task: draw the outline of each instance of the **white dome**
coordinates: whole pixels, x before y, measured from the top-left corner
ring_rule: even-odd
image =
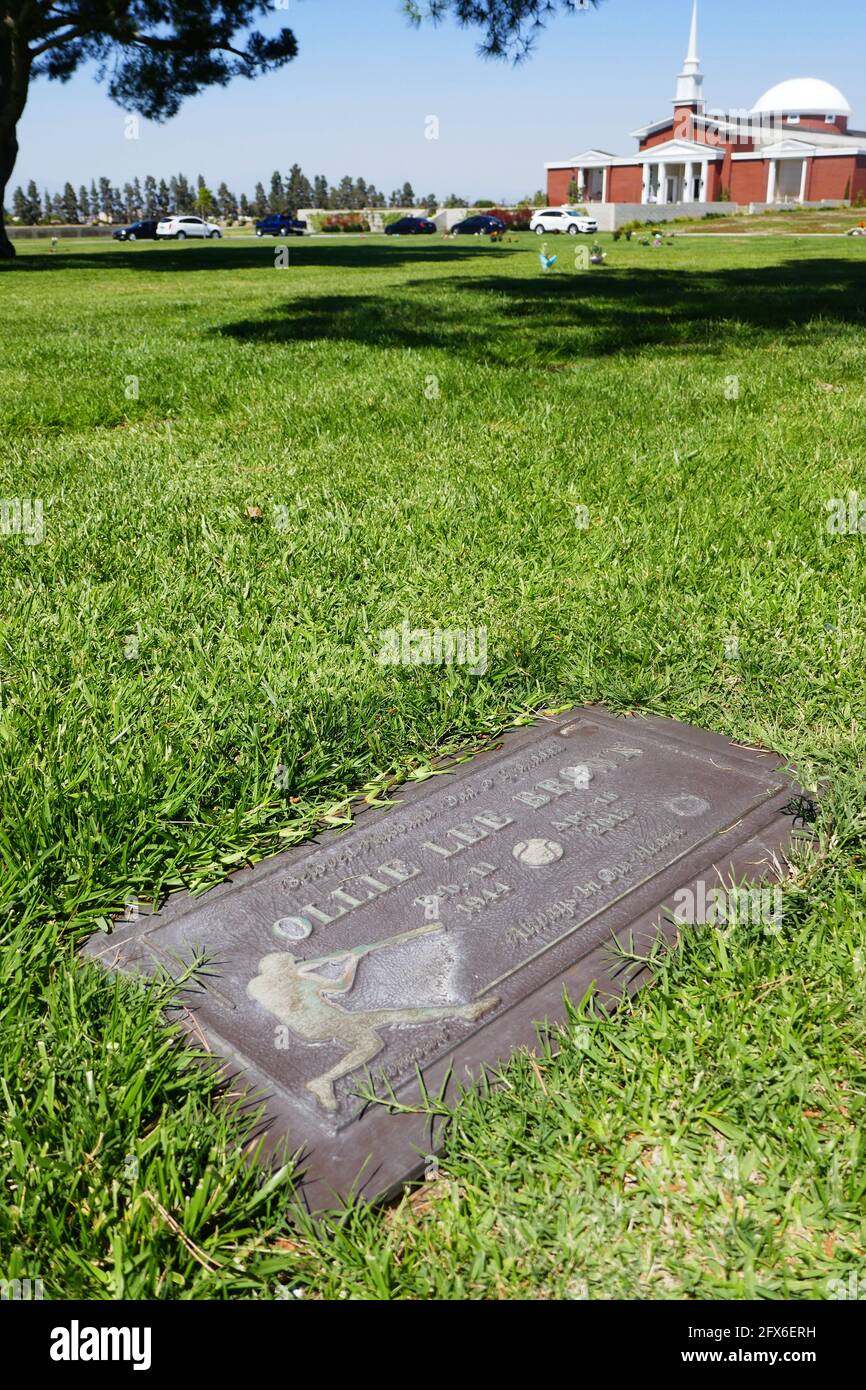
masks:
[[[763,95],[752,109],[752,114],[813,114],[843,116],[851,116],[851,107],[842,93],[832,84],[816,78],[801,78],[785,81],[771,88]]]

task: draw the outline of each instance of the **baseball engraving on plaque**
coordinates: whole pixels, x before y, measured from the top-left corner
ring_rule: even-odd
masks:
[[[298,1151],[312,1205],[323,1206],[353,1187],[374,1197],[414,1174],[433,1141],[422,1117],[392,1114],[361,1099],[358,1086],[383,1083],[408,1104],[417,1096],[417,1071],[433,1091],[452,1073],[460,1083],[534,1041],[536,1025],[564,1018],[563,991],[578,999],[593,985],[613,998],[625,985],[613,938],[648,947],[677,891],[699,882],[760,880],[790,839],[791,822],[782,811],[796,789],[776,756],[731,745],[721,737],[659,718],[618,718],[593,707],[550,718],[504,735],[495,748],[394,793],[392,807],[363,812],[351,828],[284,852],[197,899],[178,893],[158,912],[91,939],[85,950],[110,967],[177,973],[204,957],[208,963],[184,998],[214,1051],[243,1074],[268,1107],[268,1143]]]

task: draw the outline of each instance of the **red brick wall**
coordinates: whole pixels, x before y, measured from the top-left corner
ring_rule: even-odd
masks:
[[[768,165],[762,160],[741,161],[731,163],[731,198],[733,202],[744,204],[755,202],[761,203],[766,202],[768,182]]]
[[[608,181],[608,201],[641,203],[643,176],[642,165],[630,166],[613,167],[609,170]],[[578,176],[575,168],[548,170],[547,185],[547,198],[550,206],[557,207],[568,201],[568,187],[570,182]]]
[[[570,182],[577,177],[576,169],[555,169],[548,170],[547,187],[547,194],[548,204],[552,207],[560,206],[568,201],[568,187]]]
[[[662,129],[652,134],[640,142],[640,150],[644,151],[654,146],[665,142],[673,138],[673,121],[665,125]]]
[[[707,187],[705,191],[705,201],[709,202],[713,202],[718,200],[721,183],[721,177],[722,165],[721,161],[711,161],[708,166],[708,172]]]
[[[851,198],[855,199],[861,194],[866,195],[866,156],[857,158],[856,163],[856,167],[852,177],[851,192]]]
[[[826,123],[822,114],[818,116],[803,115],[797,125],[791,125],[786,121],[781,122],[785,133],[789,132],[795,136],[798,129],[832,132],[837,131],[843,134],[847,129],[848,117],[836,117],[831,125]]]
[[[808,177],[806,197],[808,201],[818,201],[822,199],[844,199],[847,185],[851,185],[852,197],[856,170],[856,159],[852,156],[848,157],[819,158],[809,161],[811,166]]]
[[[694,137],[693,109],[689,107],[675,107],[671,136],[672,138],[692,141]]]
[[[815,158],[808,161],[809,166],[806,185],[806,201],[815,201],[844,198],[846,186],[850,183],[853,198],[856,185],[855,157]],[[730,189],[732,201],[742,204],[766,201],[768,182],[768,164],[760,160],[739,160],[731,163],[731,180]],[[864,160],[864,174],[866,174],[866,160]]]
[[[718,197],[718,192],[723,188],[730,192],[734,176],[732,156],[736,148],[732,145],[728,144],[721,147],[724,155],[723,161],[717,161],[718,179],[716,197]]]
[[[617,203],[641,203],[643,180],[643,169],[641,165],[612,167],[609,172],[608,200]]]

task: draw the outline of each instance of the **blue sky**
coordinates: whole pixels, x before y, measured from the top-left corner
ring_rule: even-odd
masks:
[[[453,25],[410,27],[397,0],[289,0],[262,28],[294,27],[300,56],[281,71],[250,83],[241,80],[188,101],[177,117],[162,126],[142,121],[137,141],[124,138],[124,114],[84,69],[68,83],[34,82],[19,133],[21,151],[11,185],[34,179],[54,190],[68,178],[75,184],[104,174],[118,185],[143,174],[201,173],[212,186],[224,178],[237,194],[298,161],[309,176],[322,171],[335,183],[344,173],[364,177],[386,192],[408,178],[418,193],[516,199],[543,186],[543,164],[595,145],[625,155],[635,148],[628,131],[667,113],[686,48],[692,0],[605,0],[599,10],[554,20],[540,37],[534,55],[520,68],[478,57],[474,32]],[[850,100],[856,126],[866,129],[866,5],[863,0],[700,0],[700,51],[710,106],[750,107],[765,88],[792,76],[818,76],[837,84]],[[425,118],[438,116],[439,139],[425,139]]]

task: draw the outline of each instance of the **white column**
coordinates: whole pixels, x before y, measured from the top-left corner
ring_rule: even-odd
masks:
[[[643,167],[643,177],[642,200],[642,204],[646,206],[649,202],[651,185],[651,176],[652,166],[648,160]]]
[[[667,164],[661,161],[658,166],[658,195],[657,202],[661,205],[667,205]]]
[[[608,201],[609,183],[609,166],[604,166],[603,170],[602,191],[601,199],[604,204]]]
[[[699,201],[704,202],[708,201],[709,164],[709,160],[704,159],[701,165],[701,178],[700,197]]]
[[[695,167],[694,162],[688,161],[685,166],[685,175],[684,202],[689,203],[694,202],[694,195]]]
[[[809,163],[808,159],[804,158],[803,161],[801,182],[799,199],[802,204],[806,201],[807,182]]]
[[[778,160],[770,159],[769,164],[767,194],[767,201],[770,205],[775,202],[776,198]]]
[[[578,186],[579,191],[585,188],[585,170],[581,168],[577,170],[577,177],[576,181]]]

